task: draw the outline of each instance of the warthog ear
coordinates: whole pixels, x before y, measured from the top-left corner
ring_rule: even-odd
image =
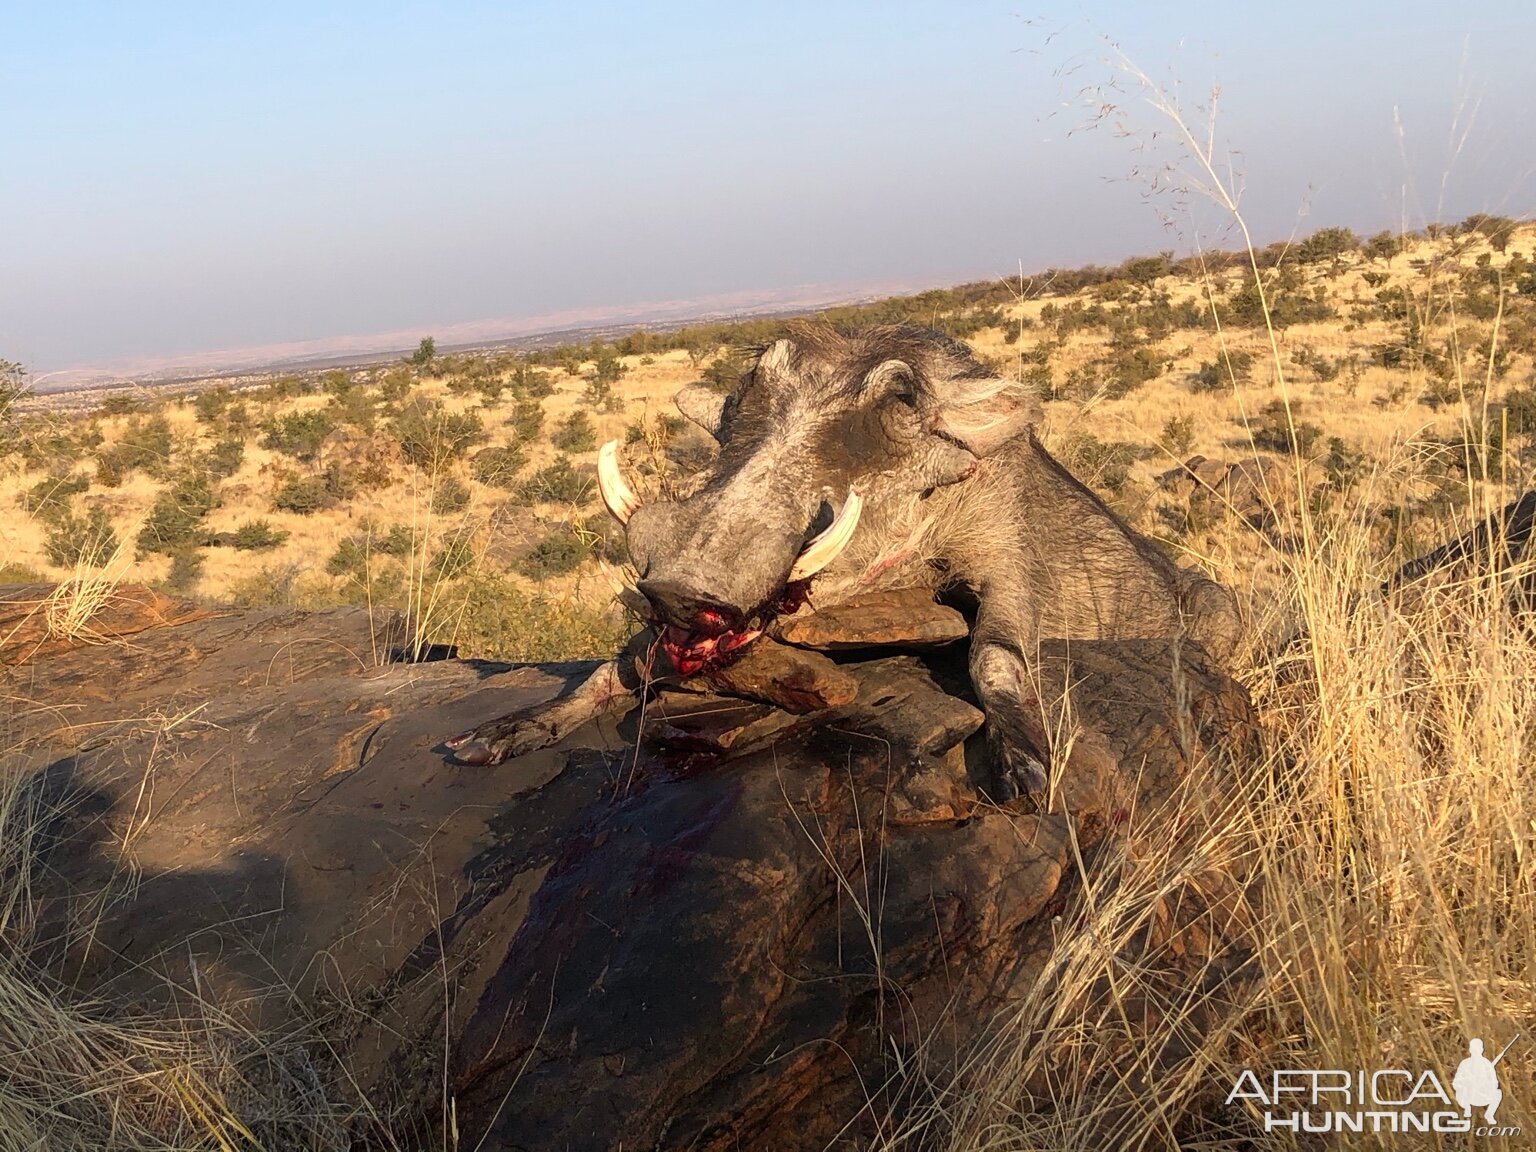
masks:
[[[935,432],[959,445],[978,458],[988,456],[1041,421],[1043,410],[1037,398],[1026,385],[998,378],[976,379],[961,378],[948,381],[939,387],[940,405],[932,425]]]
[[[725,407],[728,397],[701,384],[689,384],[675,395],[674,402],[681,414],[696,424],[718,440],[720,438]]]

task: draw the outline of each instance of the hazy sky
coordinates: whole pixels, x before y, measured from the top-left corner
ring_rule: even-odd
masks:
[[[1107,36],[1151,74],[1180,82],[1192,104],[1216,81],[1223,88],[1220,137],[1241,151],[1246,216],[1261,241],[1339,223],[1372,232],[1407,217],[1410,226],[1484,210],[1528,217],[1533,208],[1536,4],[1508,2],[1119,3],[1021,6],[1017,0],[932,3],[441,3],[100,3],[0,0],[0,254],[0,353],[43,373],[66,365],[401,329],[810,283],[951,282],[1189,246],[1193,234],[1168,232],[1131,169],[1150,160],[1136,149],[1167,127],[1122,84],[1136,137],[1080,129],[1090,117],[1079,91],[1111,80]],[[1469,133],[1452,144],[1457,112]]]

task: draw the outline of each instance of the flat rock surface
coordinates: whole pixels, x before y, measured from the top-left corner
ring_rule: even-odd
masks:
[[[753,642],[741,657],[727,666],[700,675],[696,680],[711,690],[767,703],[796,714],[815,712],[851,703],[858,693],[858,680],[826,656],[779,643],[764,635]]]
[[[899,647],[928,647],[951,644],[968,636],[968,624],[958,610],[938,603],[929,589],[914,588],[867,594],[830,607],[775,621],[771,634],[788,644],[828,650],[850,650],[882,646]]]
[[[1192,649],[1151,642],[1047,648],[1043,682],[1070,684],[1072,708],[1091,728],[1059,771],[1058,804],[993,806],[976,789],[979,711],[961,696],[964,673],[905,655],[840,666],[818,715],[724,693],[665,691],[621,727],[584,729],[562,745],[487,769],[449,764],[440,738],[569,689],[592,664],[512,668],[479,662],[378,663],[390,645],[367,615],[263,609],[138,631],[129,643],[66,647],[5,671],[40,793],[65,803],[51,831],[43,893],[53,927],[92,923],[91,943],[51,958],[69,982],[92,995],[157,1010],[191,987],[260,1028],[320,1017],[344,1022],[326,1049],[361,1093],[396,1105],[398,1146],[437,1144],[445,1057],[463,1146],[486,1149],[807,1149],[868,1143],[870,1117],[903,1108],[902,1069],[916,1059],[954,1061],[1050,960],[1050,912],[1074,894],[1073,860],[1112,833],[1125,806],[1165,799],[1198,753],[1236,755],[1252,728],[1247,697]],[[900,1014],[883,1010],[892,981],[902,989]]]

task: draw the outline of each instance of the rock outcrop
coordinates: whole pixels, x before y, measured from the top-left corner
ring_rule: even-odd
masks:
[[[795,621],[728,673],[661,692],[621,727],[582,732],[558,747],[487,769],[450,764],[440,738],[567,689],[590,665],[513,667],[474,661],[390,663],[400,631],[360,610],[206,612],[160,605],[157,626],[116,628],[101,620],[90,643],[37,644],[0,668],[17,709],[14,736],[37,763],[36,786],[61,804],[48,836],[49,916],[94,918],[91,946],[52,958],[71,981],[99,996],[167,1006],[188,988],[266,1028],[324,1015],[348,1076],[372,1097],[400,1101],[404,1144],[436,1122],[446,1074],[463,1146],[487,1149],[810,1148],[866,1137],[873,1116],[902,1109],[915,1054],[940,1065],[974,1041],[1050,959],[1052,917],[1073,895],[1079,861],[1126,827],[1129,811],[1165,799],[1202,757],[1239,765],[1253,729],[1247,696],[1193,647],[1158,641],[1052,645],[1043,654],[1039,744],[1062,749],[1059,700],[1069,700],[1074,734],[1043,804],[988,800],[980,713],[969,696],[957,615],[922,608],[916,628],[876,604],[856,621]]]
[[[1197,454],[1176,467],[1162,473],[1156,478],[1160,488],[1184,503],[1188,518],[1203,523],[1218,519],[1229,512],[1257,527],[1265,526],[1273,519],[1276,509],[1287,505],[1295,485],[1294,471],[1271,458],[1257,456],[1235,462],[1216,461]]]

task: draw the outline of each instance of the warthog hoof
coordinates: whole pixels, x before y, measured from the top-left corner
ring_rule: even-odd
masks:
[[[994,742],[995,766],[995,789],[997,802],[1004,803],[1016,799],[1022,795],[1043,795],[1048,788],[1048,769],[1032,752],[1000,742]]]
[[[486,766],[493,765],[554,744],[562,735],[550,719],[538,713],[530,714],[523,713],[504,716],[446,740],[445,745],[453,754],[456,762],[468,766]]]

